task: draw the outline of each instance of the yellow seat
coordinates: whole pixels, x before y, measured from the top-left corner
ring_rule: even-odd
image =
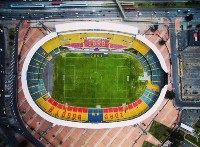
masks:
[[[49,111],[49,110],[52,106],[48,101],[44,101],[46,102],[42,104],[41,107],[41,108],[47,112]]]
[[[40,97],[40,98],[36,100],[36,103],[40,106],[42,106],[46,101],[42,98],[44,97]]]
[[[145,102],[142,102],[138,107],[138,109],[139,107],[138,112],[141,113],[147,110],[149,107]]]
[[[47,53],[49,53],[56,48],[60,47],[61,46],[60,39],[57,37],[54,38],[48,41],[44,44],[43,43],[42,47]]]
[[[82,113],[81,120],[82,121],[88,121],[88,113]]]
[[[150,48],[140,41],[135,39],[134,39],[133,43],[131,47],[137,50],[143,55],[145,55],[150,49]]]
[[[153,83],[149,80],[147,84],[147,88],[154,90],[152,91],[160,92],[160,86],[159,85],[151,84]]]

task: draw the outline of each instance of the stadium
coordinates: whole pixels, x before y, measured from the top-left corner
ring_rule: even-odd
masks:
[[[146,119],[155,112],[163,101],[167,88],[167,67],[163,57],[155,45],[143,36],[139,31],[137,27],[130,26],[122,24],[101,22],[74,22],[72,23],[59,24],[55,26],[55,31],[47,35],[40,40],[32,47],[23,64],[21,81],[24,94],[29,104],[35,112],[45,119],[54,124],[65,126],[80,128],[90,128],[95,129],[121,127],[136,124]]]

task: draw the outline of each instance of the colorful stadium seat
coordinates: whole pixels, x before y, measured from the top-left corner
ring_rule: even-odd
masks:
[[[91,122],[102,122],[103,120],[103,113],[102,109],[94,108],[89,108],[88,111],[88,121]]]

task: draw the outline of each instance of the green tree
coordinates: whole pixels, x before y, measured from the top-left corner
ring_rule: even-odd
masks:
[[[153,33],[154,32],[158,29],[158,25],[156,24],[152,26],[151,25],[150,29]]]
[[[162,40],[159,40],[159,45],[164,45],[166,41],[164,39],[160,39]]]
[[[167,99],[171,100],[175,98],[175,93],[172,91],[167,90],[165,97]]]

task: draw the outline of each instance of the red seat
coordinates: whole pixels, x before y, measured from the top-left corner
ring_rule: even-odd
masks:
[[[88,113],[88,109],[87,108],[83,108],[83,113]]]
[[[134,107],[137,107],[138,105],[135,101],[133,104]]]
[[[78,108],[78,112],[82,112],[83,110],[83,108]]]
[[[72,111],[72,106],[68,106],[68,111]]]
[[[128,105],[129,109],[132,109],[133,108],[132,104],[130,104]]]
[[[51,97],[50,99],[49,97],[48,102],[52,104],[54,101]]]
[[[77,107],[73,107],[73,112],[77,112]]]
[[[54,101],[52,105],[56,107],[58,104],[58,102]]]
[[[108,109],[106,108],[103,109],[104,113],[108,113]]]
[[[121,112],[123,111],[123,107],[121,106],[118,107],[120,113]]]
[[[109,112],[112,113],[113,112],[113,108],[109,108]]]
[[[62,105],[62,109],[65,110],[66,108],[66,106],[64,105]]]
[[[142,102],[141,98],[140,100],[139,98],[137,101],[138,104],[141,104]]]
[[[115,112],[118,112],[118,108],[114,107],[116,108],[113,108],[114,113]]]
[[[63,105],[59,103],[57,106],[57,108],[62,109],[63,109]]]

